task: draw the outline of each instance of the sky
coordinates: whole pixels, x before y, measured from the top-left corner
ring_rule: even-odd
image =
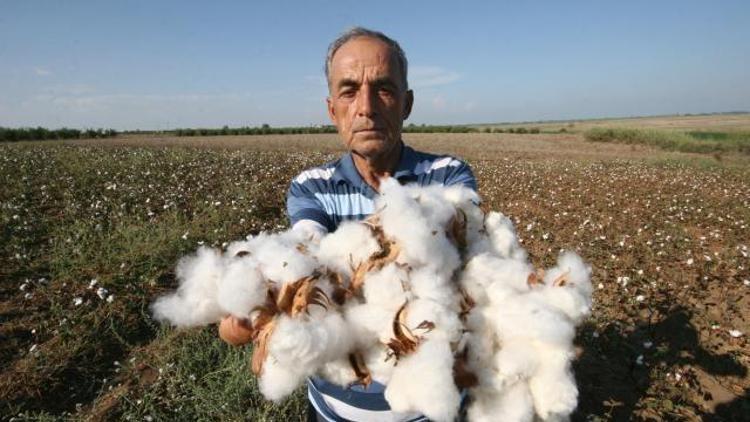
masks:
[[[210,1],[0,0],[0,127],[26,126],[165,130],[177,127],[291,126],[329,124],[324,103],[327,92],[323,69],[327,45],[345,29],[357,25],[381,31],[400,42],[409,60],[409,83],[415,94],[415,106],[407,124],[457,124],[554,120],[750,110],[750,1],[463,1]]]

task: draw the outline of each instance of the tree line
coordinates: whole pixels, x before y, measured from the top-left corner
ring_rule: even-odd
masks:
[[[169,133],[179,136],[211,136],[234,135],[262,135],[277,134],[281,135],[290,134],[316,134],[337,133],[336,127],[332,125],[327,125],[300,127],[272,127],[266,123],[258,127],[243,127],[233,128],[226,126],[220,128],[182,128],[169,131],[165,131],[160,133]],[[422,125],[410,124],[403,128],[403,133],[508,133],[531,134],[540,133],[540,129],[535,127],[529,128],[522,127],[494,128],[490,127],[480,128],[472,126],[460,125]]]
[[[32,128],[12,128],[0,127],[0,142],[13,142],[31,140],[49,140],[72,139],[97,138],[110,138],[116,136],[117,132],[113,129],[86,129],[82,130],[69,128],[52,129],[48,129],[40,127]]]

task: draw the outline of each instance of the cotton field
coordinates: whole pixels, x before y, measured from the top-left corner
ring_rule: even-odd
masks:
[[[166,328],[152,318],[150,303],[178,288],[177,261],[201,248],[224,250],[245,236],[285,230],[284,194],[289,181],[299,170],[334,158],[337,152],[325,144],[318,148],[279,147],[260,149],[236,145],[220,148],[186,147],[146,142],[121,145],[106,142],[82,144],[0,145],[0,220],[3,225],[0,259],[2,282],[0,309],[0,410],[4,419],[51,416],[119,418],[136,420],[210,417],[272,419],[304,415],[304,397],[299,389],[274,405],[266,402],[251,370],[252,347],[233,348],[218,340],[214,327],[179,330]],[[490,135],[454,135],[459,138],[452,153],[466,157],[478,180],[484,207],[507,215],[532,268],[553,268],[562,251],[572,251],[593,267],[591,315],[581,320],[576,333],[572,363],[578,390],[578,406],[573,419],[610,420],[634,414],[639,418],[687,418],[745,414],[750,383],[748,345],[750,297],[750,175],[746,168],[692,161],[682,156],[630,156],[627,160],[571,154],[556,158],[542,154],[486,152]],[[416,137],[413,145],[427,150],[433,147],[429,140]]]

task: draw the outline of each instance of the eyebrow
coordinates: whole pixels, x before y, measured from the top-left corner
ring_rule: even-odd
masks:
[[[398,86],[391,78],[387,77],[382,77],[376,79],[371,82],[371,85],[378,86],[387,86],[395,88]],[[357,87],[361,85],[359,81],[349,78],[342,78],[339,82],[336,89],[340,89],[346,87]]]

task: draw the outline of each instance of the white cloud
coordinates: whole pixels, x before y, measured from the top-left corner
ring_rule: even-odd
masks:
[[[303,104],[273,101],[280,96],[272,92],[260,94],[256,93],[174,94],[127,94],[97,93],[91,86],[72,86],[48,88],[35,95],[17,101],[9,113],[0,113],[0,126],[94,127],[112,127],[118,129],[164,129],[178,127],[219,127],[226,124],[232,126],[270,124],[274,126],[316,124],[327,122],[324,103],[321,98],[316,104],[306,98]],[[0,109],[5,108],[3,102],[10,104],[14,102],[0,99]]]
[[[441,110],[445,109],[447,104],[445,98],[439,95],[433,97],[431,102],[433,109],[437,110]]]
[[[459,80],[461,76],[457,73],[437,66],[411,66],[409,69],[409,76],[410,86],[413,88],[422,88],[446,85]]]
[[[33,71],[37,76],[48,76],[52,74],[53,73],[49,70],[41,67],[35,67],[34,66]]]

